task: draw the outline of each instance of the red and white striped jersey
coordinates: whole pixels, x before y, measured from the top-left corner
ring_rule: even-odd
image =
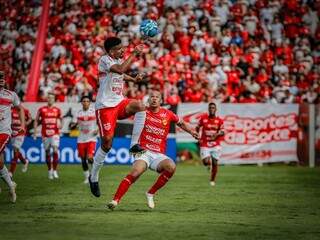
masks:
[[[11,114],[11,110],[12,106],[19,106],[20,104],[20,100],[16,93],[3,88],[1,89],[0,90],[0,134],[3,133],[10,135],[11,135],[12,131],[11,126],[12,119]]]
[[[73,122],[77,122],[79,130],[80,130],[80,134],[78,138],[78,143],[83,143],[90,142],[94,141],[95,143],[97,140],[97,134],[96,136],[97,130],[96,117],[94,108],[90,107],[89,109],[85,111],[82,109],[78,111],[76,118],[78,118]]]
[[[99,75],[99,81],[100,87],[99,85],[98,93],[96,99],[95,109],[99,109],[107,107],[113,107],[119,104],[124,98],[123,94],[124,82],[124,74],[120,74],[116,73],[110,71],[110,69],[113,65],[122,63],[122,59],[112,59],[109,55],[105,55],[100,58],[98,65]]]
[[[50,137],[54,135],[58,135],[60,134],[60,130],[59,129],[58,124],[61,124],[61,110],[58,108],[54,106],[51,107],[47,106],[42,106],[38,111],[39,117],[40,115],[40,119],[42,126],[42,132],[41,130],[42,137]]]
[[[20,122],[19,112],[18,108],[14,107],[13,109],[12,107],[12,122],[11,126],[12,130],[12,137],[20,136],[24,136],[26,134],[26,130],[25,132],[21,132],[19,131],[21,128],[21,120]],[[31,115],[28,109],[24,108],[23,107],[25,115],[25,120],[26,122],[30,120],[28,119],[31,119]]]
[[[146,111],[146,116],[143,129],[142,130],[139,137],[138,142],[142,148],[150,150],[156,152],[165,153],[166,149],[167,139],[169,132],[170,124],[171,122],[178,123],[179,121],[179,117],[171,111],[161,107],[159,111],[156,114],[148,109]]]

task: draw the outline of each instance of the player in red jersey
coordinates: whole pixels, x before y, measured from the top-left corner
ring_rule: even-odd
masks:
[[[21,148],[23,144],[26,132],[26,128],[22,132],[21,129],[20,112],[19,114],[20,109],[16,107],[12,107],[12,122],[11,126],[12,130],[11,140],[11,144],[13,148],[13,157],[11,161],[10,167],[9,174],[12,177],[16,169],[17,163],[19,159],[23,164],[22,172],[26,172],[28,167],[29,161],[24,157],[20,151]],[[28,109],[24,108],[23,107],[25,118],[25,125],[28,126],[31,122],[32,120],[31,115]]]
[[[96,152],[93,165],[91,170],[91,174],[89,178],[90,189],[92,194],[97,197],[100,197],[99,178],[99,172],[104,162],[106,156],[111,148],[117,119],[124,119],[136,114],[136,118],[142,118],[143,114],[136,113],[145,110],[145,107],[141,101],[132,99],[128,99],[123,96],[124,85],[125,81],[131,81],[136,82],[142,80],[142,76],[139,74],[134,78],[126,74],[136,57],[143,53],[143,45],[138,45],[127,59],[123,60],[122,59],[124,55],[124,47],[122,46],[121,39],[114,37],[110,37],[105,40],[104,45],[106,54],[101,57],[98,64],[99,76],[99,87],[95,106],[98,126],[101,138],[101,145]]]
[[[83,172],[85,179],[83,183],[88,184],[89,170],[88,161],[91,165],[93,162],[93,158],[96,146],[98,130],[96,123],[96,118],[95,111],[93,107],[91,107],[91,100],[89,96],[83,96],[81,99],[82,109],[77,112],[76,118],[72,121],[71,127],[75,127],[78,126],[80,133],[77,145],[79,157],[81,158]]]
[[[224,134],[223,125],[223,120],[216,116],[216,112],[217,108],[215,103],[211,102],[208,106],[208,114],[203,115],[200,120],[196,129],[198,133],[201,129],[200,146],[200,153],[202,161],[205,166],[210,166],[211,171],[210,184],[211,186],[215,186],[215,181],[218,169],[218,161],[221,155],[221,147],[220,142]]]
[[[41,132],[43,143],[46,153],[46,161],[48,168],[48,177],[51,181],[54,178],[59,178],[57,171],[58,161],[58,150],[60,142],[60,130],[63,124],[62,121],[61,110],[57,107],[54,106],[55,100],[55,95],[52,93],[48,93],[48,102],[47,106],[44,106],[39,109],[37,113],[36,118],[34,122],[34,140],[37,136],[37,131],[38,123],[41,122],[42,128]],[[50,151],[52,147],[53,153],[53,158],[51,162],[51,155]]]
[[[198,133],[193,130],[175,114],[167,109],[160,107],[162,101],[160,92],[156,91],[152,91],[149,97],[149,106],[145,113],[145,120],[142,124],[143,126],[139,135],[138,140],[139,148],[144,149],[142,152],[133,154],[134,158],[134,161],[132,169],[128,175],[122,180],[111,202],[106,206],[110,209],[114,209],[118,204],[131,185],[149,168],[154,171],[157,171],[160,175],[156,181],[146,194],[148,207],[153,208],[155,207],[154,200],[154,194],[167,183],[174,173],[176,168],[174,161],[164,154],[166,149],[167,139],[169,132],[170,122],[176,123],[176,124],[185,131],[189,133],[198,140]]]
[[[5,75],[3,71],[0,71],[0,176],[9,187],[10,199],[12,203],[16,202],[16,193],[15,191],[16,185],[9,176],[9,172],[4,164],[4,156],[3,152],[10,138],[12,132],[11,127],[11,110],[12,106],[18,107],[19,111],[19,116],[21,123],[21,129],[19,129],[19,132],[23,132],[25,128],[25,119],[24,112],[19,99],[16,93],[5,89]]]

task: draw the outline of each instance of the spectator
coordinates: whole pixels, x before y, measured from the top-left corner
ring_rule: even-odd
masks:
[[[97,61],[104,52],[102,43],[105,37],[116,35],[122,37],[124,45],[128,45],[127,54],[132,50],[133,46],[141,42],[139,28],[142,19],[151,18],[157,20],[161,31],[158,36],[145,42],[146,46],[145,58],[135,64],[131,70],[135,72],[139,69],[143,69],[152,87],[165,91],[166,79],[172,86],[173,91],[167,91],[166,101],[187,101],[192,102],[207,101],[212,98],[225,102],[250,102],[255,101],[270,102],[319,102],[319,86],[313,86],[319,78],[319,42],[320,30],[318,16],[319,4],[308,1],[225,1],[200,1],[164,1],[163,4],[152,1],[107,2],[100,4],[96,1],[54,1],[51,6],[48,33],[45,49],[45,56],[42,66],[39,101],[45,99],[49,89],[57,90],[60,102],[69,99],[76,102],[76,95],[90,94],[93,98],[98,82]],[[41,7],[39,1],[0,1],[4,13],[0,17],[0,67],[8,69],[7,79],[11,88],[16,88],[20,95],[24,94],[34,48]],[[144,100],[146,88],[138,85],[128,85],[127,93]]]

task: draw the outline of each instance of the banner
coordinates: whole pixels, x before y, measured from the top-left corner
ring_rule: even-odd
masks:
[[[217,116],[221,117],[224,121],[225,136],[222,145],[222,151],[221,164],[246,164],[274,162],[293,161],[298,161],[297,154],[298,105],[293,104],[217,104]],[[185,121],[195,127],[201,116],[208,111],[208,104],[189,104],[180,104],[178,110],[178,114]],[[180,143],[187,143],[194,142],[194,139],[188,134],[177,128],[177,138],[178,148]]]
[[[112,148],[106,157],[105,162],[106,164],[125,165],[132,164],[133,160],[132,156],[129,154],[130,138],[114,138]],[[77,144],[77,138],[67,137],[61,137],[60,141],[59,154],[59,162],[63,164],[77,164],[81,163],[81,159],[78,157]],[[28,159],[31,164],[36,163],[45,163],[45,151],[42,143],[41,138],[34,139],[30,137],[26,137],[24,143],[22,147],[22,154]],[[176,143],[175,138],[168,138],[167,146],[167,150],[166,154],[173,160],[175,161],[176,157]],[[13,155],[12,153],[10,144],[5,150],[5,160],[8,164],[11,160]],[[98,141],[97,148],[100,144]]]

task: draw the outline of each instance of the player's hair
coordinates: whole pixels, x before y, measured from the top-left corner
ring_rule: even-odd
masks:
[[[80,100],[81,103],[84,99],[88,99],[90,102],[91,100],[90,96],[86,95],[83,95]]]
[[[111,37],[107,38],[104,42],[104,47],[107,52],[109,52],[111,49],[112,48],[120,44],[121,44],[121,39],[117,37]]]
[[[212,102],[211,102],[207,105],[209,106],[213,105],[216,106],[216,103]]]
[[[55,93],[50,91],[51,92],[46,93],[49,95],[47,96],[52,95],[53,96],[55,101],[56,101],[56,97]]]

